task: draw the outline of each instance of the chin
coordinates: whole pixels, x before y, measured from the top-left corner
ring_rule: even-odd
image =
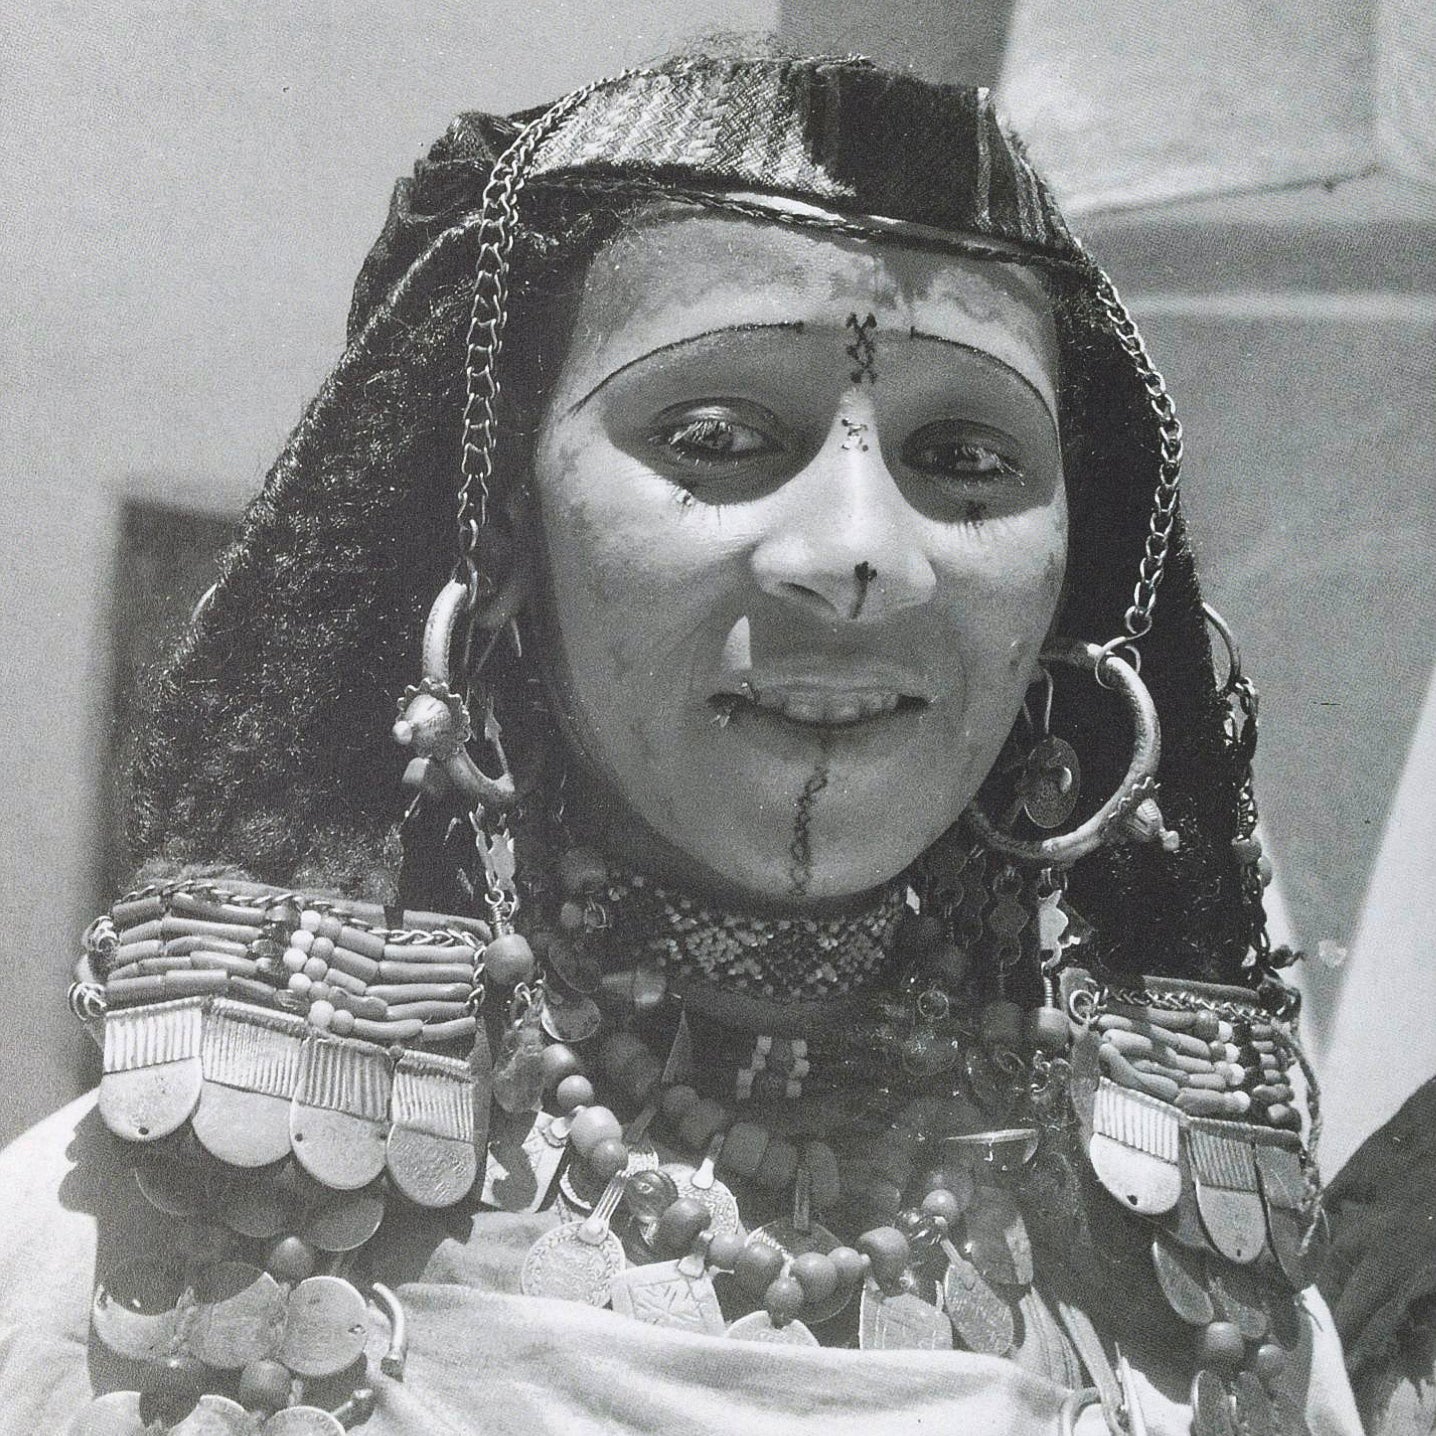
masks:
[[[917,818],[885,833],[874,826],[869,805],[845,803],[821,824],[811,824],[803,849],[795,837],[791,806],[785,804],[780,827],[771,812],[716,812],[708,832],[723,839],[706,845],[706,851],[690,853],[720,881],[766,902],[782,903],[839,901],[871,891],[905,871],[950,825],[950,819]]]

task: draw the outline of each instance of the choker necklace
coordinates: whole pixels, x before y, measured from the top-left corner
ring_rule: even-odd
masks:
[[[581,963],[595,962],[606,971],[616,965],[635,965],[662,974],[667,981],[696,981],[776,1001],[801,1001],[839,996],[882,985],[895,971],[895,940],[899,924],[909,908],[909,882],[905,875],[891,880],[875,891],[861,908],[831,916],[762,916],[727,912],[664,887],[642,874],[605,874],[596,859],[580,849],[566,855],[559,872],[566,898],[559,912],[559,927]]]
[[[634,876],[619,901],[623,908],[617,927],[620,932],[629,924],[652,933],[647,945],[670,976],[689,977],[782,1001],[841,995],[878,984],[892,971],[893,937],[906,907],[907,881],[888,882],[866,908],[829,917],[756,917],[722,912]]]

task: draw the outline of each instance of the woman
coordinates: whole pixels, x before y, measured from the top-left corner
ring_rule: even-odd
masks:
[[[983,92],[939,88],[856,61],[686,58],[595,85],[513,120],[463,115],[406,184],[358,281],[347,351],[279,461],[161,693],[139,781],[140,880],[88,934],[89,968],[71,1001],[103,1038],[106,1077],[62,1161],[51,1133],[31,1139],[30,1232],[8,1259],[9,1403],[34,1430],[337,1431],[503,1430],[1147,1430],[1359,1430],[1328,1313],[1304,1285],[1312,1172],[1293,1095],[1292,1004],[1264,938],[1250,770],[1250,689],[1235,667],[1219,688],[1176,504],[1181,430],[1116,292],[1076,242]],[[89,1300],[89,1370],[77,1359]]]

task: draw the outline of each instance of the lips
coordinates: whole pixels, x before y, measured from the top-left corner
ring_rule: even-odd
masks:
[[[713,695],[709,703],[728,719],[745,712],[769,714],[793,723],[816,727],[849,727],[927,706],[928,698],[891,687],[856,686],[850,687],[830,683],[766,682],[761,685],[746,679],[733,691],[723,691]]]

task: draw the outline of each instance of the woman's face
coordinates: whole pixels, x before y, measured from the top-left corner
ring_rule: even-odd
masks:
[[[834,239],[762,222],[695,214],[650,216],[600,251],[580,299],[575,335],[540,430],[535,471],[559,649],[554,675],[574,743],[634,823],[635,850],[655,834],[704,878],[772,899],[823,899],[864,891],[902,870],[954,822],[991,767],[1014,720],[1059,599],[1066,559],[1067,509],[1055,415],[1057,346],[1050,309],[1035,280],[1013,267]]]

